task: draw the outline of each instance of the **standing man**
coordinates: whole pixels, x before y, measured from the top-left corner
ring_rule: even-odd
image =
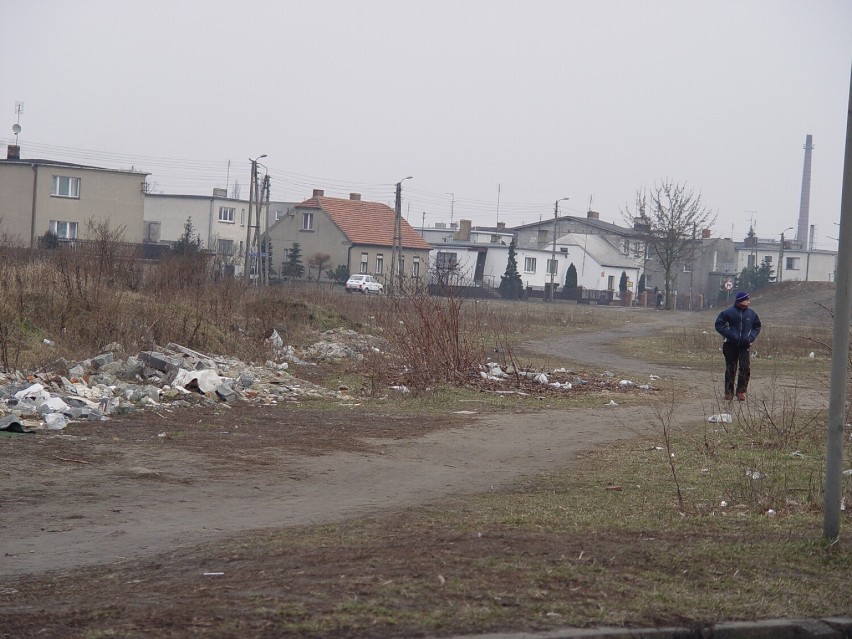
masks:
[[[736,293],[734,304],[720,312],[715,323],[715,330],[725,338],[722,348],[726,363],[725,376],[725,400],[732,400],[736,391],[736,398],[740,401],[745,401],[750,375],[750,346],[757,338],[761,330],[761,322],[756,312],[751,309],[749,295],[744,290]]]

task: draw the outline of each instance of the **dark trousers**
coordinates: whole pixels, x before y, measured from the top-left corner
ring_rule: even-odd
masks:
[[[724,342],[722,348],[726,363],[725,374],[725,392],[726,396],[733,396],[736,388],[736,393],[742,393],[746,392],[750,377],[750,352],[748,348],[742,348],[731,342]]]

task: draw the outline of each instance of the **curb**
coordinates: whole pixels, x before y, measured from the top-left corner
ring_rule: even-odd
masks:
[[[632,628],[605,627],[589,629],[566,629],[537,633],[524,632],[516,633],[496,633],[454,636],[448,639],[807,639],[811,638],[828,639],[852,639],[852,617],[830,617],[819,619],[780,619],[749,622],[724,622],[702,627],[690,628],[686,627]]]

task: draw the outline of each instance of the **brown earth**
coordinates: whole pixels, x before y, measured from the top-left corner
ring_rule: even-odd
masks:
[[[489,491],[522,476],[569,467],[580,451],[637,435],[650,420],[650,409],[605,406],[613,396],[600,394],[599,407],[572,411],[510,412],[490,415],[458,414],[427,418],[385,413],[374,403],[345,402],[333,410],[290,405],[221,407],[153,411],[98,423],[75,424],[60,432],[1,438],[0,525],[3,541],[0,562],[0,637],[50,637],[91,636],[85,630],[101,627],[90,609],[119,611],[153,633],[131,636],[241,636],[203,631],[216,624],[204,615],[204,605],[214,612],[216,603],[199,597],[196,574],[218,571],[219,562],[209,561],[209,545],[261,530],[348,521],[456,496]],[[608,370],[641,384],[658,375],[660,385],[683,389],[683,417],[699,421],[713,409],[721,371],[711,374],[651,365],[615,353],[610,347],[617,339],[672,327],[712,321],[711,313],[690,314],[614,308],[599,311],[624,317],[624,325],[611,331],[554,338],[524,345],[526,349],[547,355],[555,363],[580,363],[590,376]],[[302,571],[288,572],[288,588],[310,590],[321,564],[334,567],[350,558],[300,559]],[[258,557],[241,564],[242,580],[232,578],[228,588],[249,591],[268,558]],[[209,621],[187,622],[163,613],[164,601],[186,595],[194,608],[192,617]],[[146,588],[143,573],[156,572],[156,584]],[[400,545],[398,561],[404,563],[412,548]],[[105,574],[120,574],[120,581],[104,583]],[[763,382],[754,380],[756,393]],[[251,636],[278,636],[259,632]]]

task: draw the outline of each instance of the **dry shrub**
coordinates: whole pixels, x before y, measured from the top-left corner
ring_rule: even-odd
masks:
[[[406,385],[415,389],[424,389],[440,383],[463,383],[484,361],[484,329],[487,325],[487,305],[455,296],[450,288],[444,296],[431,296],[416,291],[385,299],[386,303],[377,307],[376,321],[390,345],[397,365],[403,372]]]

